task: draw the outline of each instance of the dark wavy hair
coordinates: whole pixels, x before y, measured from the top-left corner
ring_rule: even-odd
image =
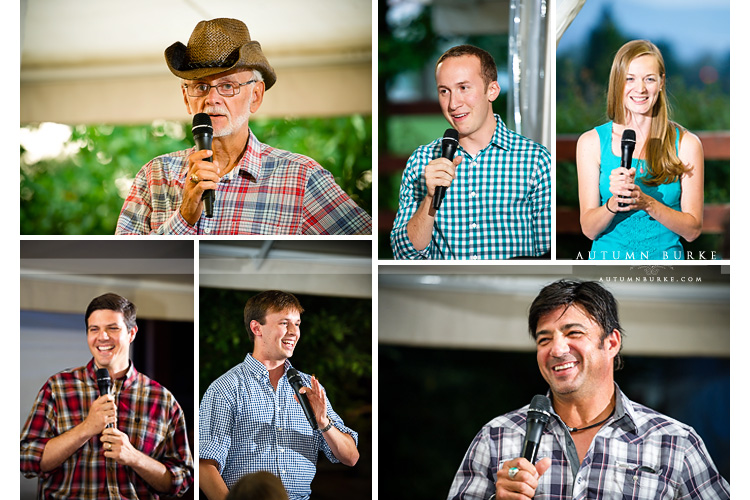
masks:
[[[605,339],[616,329],[624,336],[619,320],[617,301],[611,293],[598,283],[590,281],[581,281],[561,279],[544,287],[530,306],[528,323],[530,336],[535,339],[537,324],[542,316],[562,306],[566,309],[572,305],[576,305],[582,308],[602,329],[600,348],[604,343]],[[623,362],[619,351],[614,361],[614,370],[622,369]]]

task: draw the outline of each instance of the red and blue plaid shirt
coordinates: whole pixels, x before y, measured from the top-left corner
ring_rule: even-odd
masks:
[[[221,179],[215,192],[214,217],[206,218],[203,214],[195,226],[188,225],[179,212],[188,170],[188,158],[195,148],[159,156],[144,166],[137,175],[122,209],[117,225],[116,234],[238,235],[243,234],[278,235],[339,234],[372,234],[372,221],[368,213],[357,205],[336,183],[332,174],[308,157],[263,145],[250,131],[247,148],[238,165]]]
[[[98,437],[89,440],[56,469],[46,472],[39,468],[46,442],[80,424],[84,421],[92,404],[99,394],[93,359],[86,366],[61,372],[51,377],[40,391],[21,434],[20,447],[20,470],[27,477],[39,476],[38,497],[42,499],[55,498],[97,499],[105,498],[132,499],[159,498],[159,494],[129,467],[120,465],[113,460],[104,457],[102,443]],[[132,364],[124,377],[113,381],[117,407],[117,428],[126,434],[135,448],[165,465],[172,476],[171,496],[182,496],[193,484],[193,465],[183,413],[178,403],[167,389],[135,370]]]

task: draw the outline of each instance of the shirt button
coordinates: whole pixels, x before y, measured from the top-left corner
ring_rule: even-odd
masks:
[[[477,192],[473,191],[471,192],[470,193],[470,197],[472,198],[476,197],[476,193]]]
[[[477,224],[476,223],[472,223],[470,226],[471,229],[475,229],[477,228]]]
[[[471,256],[471,260],[478,260],[478,256],[475,254]]]
[[[206,234],[211,234],[211,229],[207,229],[203,232]]]

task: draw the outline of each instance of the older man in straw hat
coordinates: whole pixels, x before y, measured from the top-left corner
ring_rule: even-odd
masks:
[[[176,42],[165,50],[166,62],[172,73],[181,78],[184,101],[189,114],[205,113],[209,116],[213,129],[212,150],[194,148],[160,156],[145,165],[138,174],[121,211],[115,234],[371,234],[371,218],[335,182],[331,174],[310,158],[271,147],[258,141],[248,127],[249,116],[260,108],[266,90],[276,83],[276,74],[263,53],[259,42],[252,40],[245,24],[239,20],[221,18],[198,23],[186,45]],[[204,213],[201,199],[207,190],[214,190],[214,216]]]

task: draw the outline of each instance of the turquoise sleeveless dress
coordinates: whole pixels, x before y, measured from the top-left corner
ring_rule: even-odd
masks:
[[[592,260],[675,260],[684,259],[684,254],[679,235],[671,231],[642,210],[630,212],[618,212],[606,229],[595,238],[588,256]],[[609,189],[609,177],[612,170],[620,166],[621,158],[612,153],[612,131],[613,123],[609,122],[595,128],[599,136],[601,160],[599,186],[600,190],[600,202],[602,206],[612,195]],[[633,159],[632,168],[636,169],[635,182],[643,192],[665,205],[680,212],[681,185],[679,181],[657,186],[648,186],[642,183],[647,174],[647,164],[645,160]],[[679,147],[679,128],[676,141]]]

